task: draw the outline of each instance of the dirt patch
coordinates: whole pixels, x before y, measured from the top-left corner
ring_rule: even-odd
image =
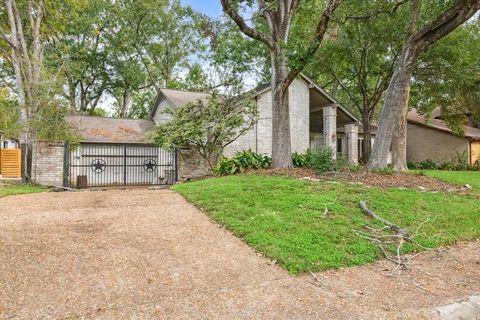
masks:
[[[333,172],[329,172],[317,174],[314,170],[303,168],[294,168],[292,169],[273,169],[250,171],[250,173],[257,173],[268,175],[276,175],[289,176],[308,180],[317,179],[325,181],[339,181],[362,184],[369,186],[384,188],[408,188],[420,190],[455,192],[468,192],[468,190],[458,186],[444,182],[428,176],[404,173],[383,174],[374,172],[349,172],[345,171]]]

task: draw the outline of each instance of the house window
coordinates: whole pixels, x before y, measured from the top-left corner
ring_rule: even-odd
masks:
[[[337,138],[337,153],[340,153],[341,155],[342,151],[342,138]]]
[[[358,159],[362,159],[363,153],[363,138],[358,138]]]

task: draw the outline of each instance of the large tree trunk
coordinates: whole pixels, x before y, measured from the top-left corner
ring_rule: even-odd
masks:
[[[408,103],[408,97],[410,86],[410,82],[409,82],[406,89],[407,91],[407,96],[406,100],[401,103],[403,103],[399,121],[396,126],[395,131],[393,135],[391,149],[392,147],[392,164],[393,170],[398,171],[408,171],[406,154],[407,142],[407,125]]]
[[[409,47],[405,47],[400,60],[395,70],[388,87],[384,101],[383,109],[381,114],[379,127],[377,131],[375,142],[373,146],[372,151],[368,165],[368,169],[376,169],[385,168],[388,164],[388,156],[392,142],[394,130],[398,126],[402,119],[401,115],[405,105],[407,104],[409,96],[409,86],[412,69],[412,61]]]
[[[480,0],[459,0],[457,3],[441,14],[433,21],[419,30],[414,32],[419,10],[419,1],[413,2],[412,11],[411,27],[412,33],[404,45],[402,54],[388,87],[380,120],[380,124],[377,134],[371,157],[368,164],[369,169],[377,169],[386,167],[389,148],[393,148],[392,160],[395,170],[407,170],[406,157],[406,128],[411,72],[420,54],[437,41],[450,33],[480,10]]]
[[[279,0],[272,3],[262,0],[257,2],[259,11],[258,15],[265,19],[269,32],[265,34],[262,30],[250,27],[242,16],[238,13],[238,9],[231,0],[221,0],[223,11],[230,16],[239,27],[242,32],[251,38],[263,43],[270,48],[272,69],[272,167],[277,168],[292,168],[288,96],[288,87],[303,69],[318,49],[326,33],[331,16],[342,0],[330,0],[317,25],[314,37],[303,56],[298,57],[297,66],[289,71],[287,67],[286,51],[289,35],[289,31],[294,13],[299,4],[299,0]]]
[[[272,168],[289,168],[293,167],[291,156],[291,141],[290,128],[289,105],[289,99],[288,88],[284,89],[282,85],[286,78],[288,73],[285,53],[283,48],[276,48],[271,51],[272,75],[271,83],[272,89]]]

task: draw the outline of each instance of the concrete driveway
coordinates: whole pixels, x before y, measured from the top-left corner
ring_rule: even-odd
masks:
[[[410,281],[406,283],[402,274],[397,279],[385,277],[384,270],[390,266],[385,262],[363,267],[321,273],[296,277],[290,276],[282,269],[256,253],[239,239],[212,222],[203,214],[177,194],[169,190],[132,189],[128,190],[90,191],[70,193],[46,193],[0,198],[0,319],[86,319],[93,318],[116,319],[229,319],[244,318],[281,319],[394,319],[400,317],[434,319],[439,316],[434,307],[471,294],[480,283],[480,274],[474,258],[461,262],[463,268],[470,268],[473,274],[468,281],[453,274],[441,277],[441,286],[460,286],[454,290],[435,291],[425,280],[421,286]],[[462,251],[478,252],[478,244],[468,244],[454,251],[445,250],[438,264],[442,272],[454,271],[457,263],[453,257],[462,258]],[[422,260],[430,271],[436,260],[427,254]],[[389,281],[397,285],[397,292],[387,290]]]

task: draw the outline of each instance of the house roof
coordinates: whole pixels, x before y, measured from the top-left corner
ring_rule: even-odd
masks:
[[[423,115],[419,114],[415,108],[408,112],[407,118],[408,122],[424,126],[430,128],[449,133],[454,134],[454,132],[448,126],[445,122],[439,119],[434,118],[428,119]],[[464,125],[464,137],[476,140],[480,140],[480,129]]]
[[[358,118],[341,104],[312,79],[304,74],[305,73],[300,73],[300,76],[307,82],[316,90],[332,103],[337,105],[341,110],[355,121],[360,122]],[[257,96],[261,94],[270,90],[272,85],[268,84],[262,84],[253,90],[256,91],[255,95]]]
[[[113,143],[145,143],[145,133],[153,129],[155,124],[152,120],[113,118],[89,116],[70,116],[66,118],[67,122],[77,127],[82,138],[82,142]]]
[[[159,89],[151,115],[152,117],[155,115],[157,108],[161,101],[162,97],[164,97],[176,108],[181,107],[191,102],[208,98],[210,94],[202,92],[196,92],[179,90],[171,89]]]

